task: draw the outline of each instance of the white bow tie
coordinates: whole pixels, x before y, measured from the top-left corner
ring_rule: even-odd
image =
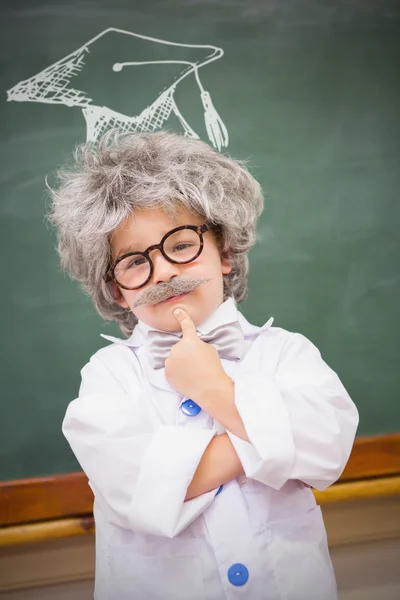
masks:
[[[244,335],[241,327],[238,321],[234,321],[217,327],[206,334],[199,334],[199,338],[205,342],[213,344],[216,348],[220,357],[232,360],[239,360],[243,358],[245,349]],[[173,345],[177,343],[181,338],[178,334],[153,330],[149,330],[145,344],[150,365],[155,369],[163,368],[167,358]]]

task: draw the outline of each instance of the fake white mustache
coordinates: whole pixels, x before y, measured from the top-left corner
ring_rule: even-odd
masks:
[[[131,309],[133,309],[141,305],[152,305],[157,304],[172,297],[191,292],[203,283],[210,281],[210,278],[194,278],[181,276],[177,276],[168,282],[164,282],[159,284],[150,286],[141,292],[138,296]]]

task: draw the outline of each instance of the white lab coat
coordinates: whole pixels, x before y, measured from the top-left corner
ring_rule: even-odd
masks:
[[[79,398],[69,404],[63,425],[63,432],[88,478],[95,497],[94,511],[96,526],[96,600],[298,600],[333,600],[337,597],[335,579],[328,551],[324,522],[312,492],[303,482],[321,491],[338,479],[349,457],[358,423],[357,410],[336,374],[326,365],[316,347],[302,335],[272,326],[272,319],[262,328],[249,324],[230,298],[197,331],[205,333],[236,315],[245,333],[246,354],[241,363],[222,359],[223,368],[235,382],[235,401],[251,443],[229,434],[247,475],[225,484],[219,494],[215,490],[185,502],[186,491],[201,458],[212,437],[224,429],[203,411],[194,417],[186,416],[180,408],[184,398],[170,387],[164,376],[164,369],[154,370],[149,366],[143,344],[147,329],[143,323],[137,326],[129,340],[107,337],[114,343],[98,351],[83,369]],[[233,577],[234,585],[230,568],[234,563],[247,568],[248,581]]]

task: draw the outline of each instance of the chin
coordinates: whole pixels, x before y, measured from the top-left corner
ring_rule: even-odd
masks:
[[[202,311],[197,308],[197,310],[190,302],[185,302],[185,297],[178,300],[162,303],[154,306],[152,311],[151,317],[149,314],[149,322],[151,319],[151,325],[152,325],[159,329],[170,332],[176,332],[181,331],[180,325],[173,313],[175,309],[180,308],[188,314],[196,325],[202,321]]]
[[[175,332],[182,331],[179,323],[173,313],[175,309],[180,308],[188,313],[196,326],[208,318],[218,305],[218,301],[215,307],[209,306],[210,302],[210,298],[205,298],[201,296],[196,296],[195,291],[187,293],[183,296],[168,300],[155,305],[150,305],[139,307],[143,309],[136,314],[137,318],[152,327],[169,332]]]

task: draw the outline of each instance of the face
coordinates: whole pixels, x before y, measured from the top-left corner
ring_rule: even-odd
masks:
[[[117,303],[124,308],[130,308],[137,318],[152,327],[165,331],[180,331],[180,325],[172,313],[178,307],[185,310],[197,326],[206,320],[223,301],[223,275],[229,273],[232,267],[229,260],[221,257],[213,231],[210,230],[203,234],[204,247],[201,253],[194,261],[187,264],[171,264],[158,249],[152,251],[150,255],[155,269],[150,280],[144,287],[134,290],[127,290],[112,282],[114,295]],[[112,260],[130,251],[143,252],[151,245],[158,244],[167,232],[181,225],[202,225],[205,218],[183,209],[174,219],[161,209],[143,209],[130,216],[113,234],[111,240]],[[208,280],[182,296],[162,301],[155,304],[144,304],[134,307],[136,301],[140,300],[140,293],[144,297],[144,290],[162,284],[180,276]]]

